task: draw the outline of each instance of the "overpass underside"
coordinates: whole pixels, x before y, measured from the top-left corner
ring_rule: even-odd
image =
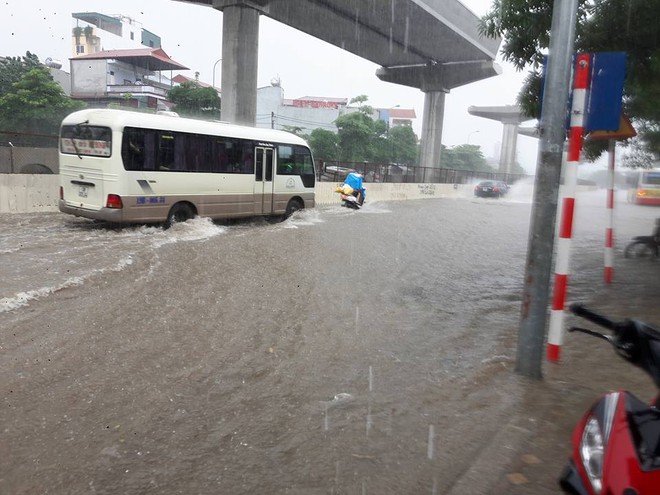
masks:
[[[457,0],[301,0],[293,2],[286,0],[175,0],[212,7],[223,12],[222,71],[222,120],[255,126],[258,55],[259,15],[264,15],[357,55],[381,66],[376,74],[381,80],[417,88],[425,93],[421,142],[422,146],[420,166],[439,167],[445,96],[451,89],[499,74],[499,70],[494,61],[500,43],[499,39],[482,38],[478,31],[478,18]]]

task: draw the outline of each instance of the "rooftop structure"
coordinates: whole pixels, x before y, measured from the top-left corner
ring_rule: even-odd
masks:
[[[158,110],[168,110],[170,106],[167,101],[167,91],[173,86],[169,77],[163,77],[162,71],[185,70],[187,67],[173,60],[160,48],[141,48],[137,49],[102,51],[70,59],[71,75],[71,96],[97,105],[106,105],[112,102],[135,107],[146,107]]]

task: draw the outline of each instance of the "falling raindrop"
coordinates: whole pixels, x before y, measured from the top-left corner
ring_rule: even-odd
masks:
[[[410,18],[406,17],[405,27],[404,44],[404,52],[406,53],[408,52],[409,34],[409,19]]]
[[[369,383],[369,392],[372,392],[373,390],[373,367],[371,366],[369,366],[369,373],[368,377]]]
[[[328,431],[329,427],[328,410],[328,405],[327,402],[324,406],[324,431]]]
[[[394,27],[390,26],[389,31],[389,51],[391,55],[393,51],[393,28]]]
[[[371,402],[371,399],[369,399],[368,404],[368,408],[366,420],[366,435],[368,438],[370,430],[372,426]]]
[[[434,454],[434,425],[429,425],[428,437],[427,454],[427,458],[432,461]]]

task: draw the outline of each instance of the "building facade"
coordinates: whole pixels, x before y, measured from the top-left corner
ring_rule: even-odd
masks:
[[[170,110],[172,105],[167,101],[167,91],[173,87],[173,71],[188,69],[171,59],[161,47],[161,37],[143,28],[140,23],[127,16],[111,16],[95,12],[72,13],[73,22],[72,35],[72,55],[70,62],[71,97],[82,100],[93,106],[107,106],[111,104],[139,108],[147,108],[155,110]]]
[[[315,129],[323,129],[333,132],[337,132],[335,121],[342,115],[358,111],[359,107],[351,107],[347,98],[305,96],[293,99],[286,99],[279,80],[274,79],[270,86],[258,88],[257,93],[257,112],[256,123],[257,127],[269,127],[277,129],[287,129],[298,128],[303,134],[309,134]],[[414,109],[389,108],[391,109],[375,109],[372,117],[375,121],[379,119],[386,122],[389,128],[400,125],[407,125],[411,127],[416,116]]]
[[[141,23],[129,17],[120,15],[111,16],[95,12],[72,13],[73,22],[72,35],[72,57],[91,54],[106,50],[131,49],[146,47],[151,48],[161,48],[161,37],[143,28]]]

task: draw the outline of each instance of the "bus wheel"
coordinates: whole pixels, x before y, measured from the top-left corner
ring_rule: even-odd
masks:
[[[287,219],[288,218],[294,213],[304,208],[301,202],[297,199],[291,199],[288,204],[284,215],[283,220]]]
[[[189,204],[183,203],[176,203],[171,209],[169,213],[165,226],[166,229],[170,227],[175,223],[184,222],[190,219],[194,218],[194,213],[193,209]]]

